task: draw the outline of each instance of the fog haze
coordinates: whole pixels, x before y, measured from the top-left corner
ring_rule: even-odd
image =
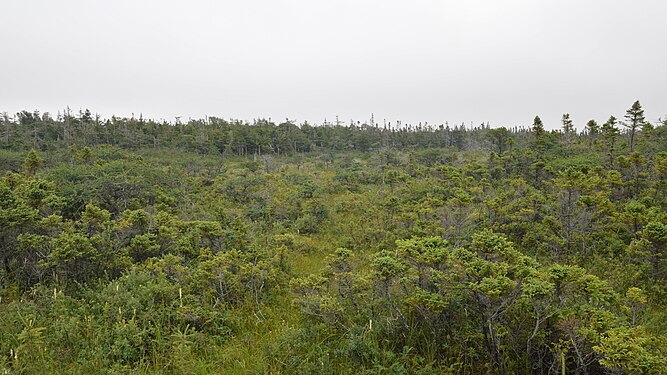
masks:
[[[489,122],[493,126],[529,126],[534,115],[540,115],[549,129],[559,127],[561,114],[569,112],[580,130],[588,119],[606,120],[611,114],[620,118],[635,100],[640,100],[651,122],[667,114],[667,75],[664,67],[667,55],[666,1],[570,0],[554,1],[486,0],[458,1],[300,0],[244,1],[102,0],[4,0],[0,6],[0,111],[39,110],[54,114],[68,106],[75,111],[88,108],[101,115],[140,116],[173,121],[176,116],[196,118],[211,116],[248,120],[261,117],[318,123],[338,117],[343,121],[367,121],[373,112],[376,120],[457,124]]]

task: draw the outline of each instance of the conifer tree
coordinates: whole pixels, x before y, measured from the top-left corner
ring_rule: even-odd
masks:
[[[571,120],[570,115],[569,113],[566,113],[562,115],[562,125],[564,133],[567,134],[572,133],[574,129],[573,125],[573,121]]]
[[[566,113],[562,115],[562,121],[561,119],[562,125],[563,133],[563,139],[566,146],[570,145],[572,140],[572,136],[574,132],[573,122],[570,117],[570,113]]]
[[[609,168],[613,168],[614,156],[614,151],[615,141],[620,132],[616,126],[617,120],[614,116],[610,116],[610,117],[602,126],[602,133],[604,137],[607,148],[607,154],[609,158]]]
[[[589,146],[591,146],[596,139],[600,131],[600,128],[596,120],[592,119],[586,123],[585,127],[588,134],[589,140]]]
[[[539,116],[535,116],[532,128],[534,134],[534,138],[537,149],[540,153],[545,150],[546,144],[546,134],[542,120]]]
[[[626,115],[624,116],[628,122],[620,122],[624,127],[628,128],[629,138],[630,152],[634,151],[635,138],[636,134],[638,128],[645,126],[646,122],[644,115],[644,111],[639,101],[637,99],[633,104],[631,108],[626,111]]]
[[[44,159],[40,157],[33,148],[27,155],[25,162],[23,164],[24,169],[27,173],[32,174],[44,165]]]

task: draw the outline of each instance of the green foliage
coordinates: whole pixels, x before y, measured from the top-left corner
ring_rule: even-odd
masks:
[[[667,370],[665,329],[667,292],[667,153],[664,126],[649,126],[637,101],[621,123],[612,117],[600,127],[594,119],[578,134],[568,114],[563,116],[563,131],[548,131],[537,116],[531,129],[423,125],[396,129],[363,124],[315,126],[257,120],[254,125],[214,118],[172,124],[134,118],[99,121],[86,111],[56,119],[22,111],[15,120],[0,119],[3,133],[13,135],[0,143],[0,362],[0,372],[17,373],[503,373],[663,373]]]
[[[630,373],[659,374],[667,372],[667,337],[662,335],[656,336],[649,334],[641,327],[630,328],[620,327],[608,331],[602,338],[599,345],[594,347],[595,351],[602,356],[600,363],[607,369],[619,371]]]
[[[44,159],[40,157],[33,148],[28,154],[24,163],[23,164],[23,168],[28,174],[33,174],[44,165]]]

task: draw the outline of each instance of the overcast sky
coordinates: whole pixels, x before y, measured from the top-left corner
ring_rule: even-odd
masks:
[[[438,0],[218,0],[0,0],[0,111],[38,110],[56,113],[67,106],[76,111],[87,108],[102,115],[142,116],[173,121],[175,116],[199,118],[205,115],[248,120],[271,117],[274,121],[291,120],[321,123],[325,119],[367,121],[373,112],[376,120],[461,124],[488,122],[493,126],[531,125],[534,115],[540,115],[548,128],[559,127],[562,113],[569,112],[580,130],[589,118],[605,121],[612,114],[620,118],[636,99],[640,100],[650,121],[667,115],[667,1],[661,0]]]

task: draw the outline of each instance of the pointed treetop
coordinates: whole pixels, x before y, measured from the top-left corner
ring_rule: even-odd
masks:
[[[635,128],[645,123],[644,111],[639,101],[638,100],[633,103],[632,107],[626,111],[626,115],[624,117],[630,122],[627,126]]]
[[[602,130],[606,133],[618,133],[619,131],[620,130],[616,127],[617,121],[617,120],[614,116],[610,116],[608,120],[602,126]]]
[[[539,116],[535,116],[533,124],[533,128],[532,128],[534,132],[543,132],[544,130],[544,126],[542,121],[540,117]]]
[[[573,122],[570,117],[570,113],[566,113],[562,115],[562,119],[563,131],[566,133],[570,133],[574,130],[573,126]]]

